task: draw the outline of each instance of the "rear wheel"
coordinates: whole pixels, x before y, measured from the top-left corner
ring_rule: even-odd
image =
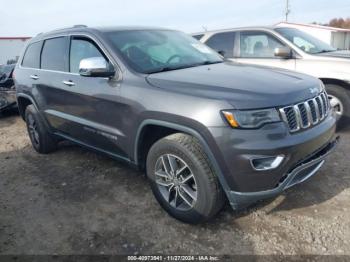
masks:
[[[178,133],[166,137],[156,142],[151,148],[147,157],[147,175],[150,181],[152,190],[157,200],[164,209],[172,216],[182,221],[189,223],[200,223],[213,217],[222,207],[224,203],[224,195],[218,180],[207,157],[198,141],[193,137],[182,133]]]
[[[342,87],[338,85],[330,84],[326,84],[326,89],[331,106],[335,112],[338,120],[338,124],[337,124],[339,128],[343,128],[350,125],[350,91],[346,90]]]
[[[37,152],[45,154],[54,151],[57,147],[57,143],[53,135],[49,133],[39,114],[33,105],[28,105],[25,111],[25,119],[27,126],[27,130],[33,147]]]

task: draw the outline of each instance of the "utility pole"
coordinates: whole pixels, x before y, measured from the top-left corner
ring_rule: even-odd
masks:
[[[285,20],[287,23],[288,19],[288,15],[289,15],[291,11],[290,12],[289,0],[286,0],[286,4],[285,15]]]

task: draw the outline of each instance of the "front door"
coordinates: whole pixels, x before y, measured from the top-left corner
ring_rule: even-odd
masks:
[[[281,68],[292,70],[296,70],[295,69],[296,58],[292,58],[288,59],[275,57],[274,52],[275,48],[278,48],[286,46],[281,41],[271,34],[267,32],[263,31],[241,31],[239,36],[238,47],[238,57],[231,60],[243,63],[262,65]]]
[[[92,39],[86,36],[69,36],[67,55],[68,59],[67,72],[61,72],[58,80],[55,76],[55,80],[60,87],[50,90],[51,106],[46,112],[51,123],[59,134],[91,147],[122,157],[127,157],[123,145],[125,141],[125,135],[121,130],[122,128],[120,118],[121,111],[118,105],[120,100],[120,87],[116,80],[103,77],[84,77],[79,74],[79,64],[82,59],[94,57],[102,57],[108,61],[109,60],[106,55]]]

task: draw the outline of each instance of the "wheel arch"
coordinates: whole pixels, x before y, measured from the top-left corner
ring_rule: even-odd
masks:
[[[350,83],[347,82],[343,80],[332,78],[320,78],[320,79],[325,85],[328,84],[332,84],[340,86],[346,89],[346,90],[350,90]]]
[[[25,94],[19,93],[21,94],[17,94],[17,102],[20,115],[22,118],[23,120],[25,117],[25,111],[28,105],[32,105],[31,104],[38,110],[37,106],[34,100],[29,96]]]
[[[134,158],[135,164],[143,168],[140,160],[143,161],[142,157],[140,158],[141,154],[145,154],[148,152],[142,152],[142,141],[144,141],[144,132],[150,127],[165,128],[170,133],[164,132],[165,135],[158,138],[152,141],[147,149],[148,151],[153,143],[162,138],[170,134],[175,133],[181,132],[196,137],[199,141],[208,157],[218,177],[220,183],[225,192],[229,192],[229,188],[223,173],[213,153],[205,139],[198,131],[194,129],[187,126],[181,125],[176,123],[168,122],[160,120],[147,119],[142,122],[138,129],[136,136],[134,150]]]

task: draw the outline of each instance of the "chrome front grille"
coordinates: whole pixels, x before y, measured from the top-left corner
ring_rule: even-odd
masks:
[[[306,129],[321,122],[327,115],[330,109],[329,101],[326,93],[322,91],[322,93],[315,97],[311,99],[297,104],[284,107],[279,109],[283,120],[288,126],[291,132],[296,132],[303,129]]]

